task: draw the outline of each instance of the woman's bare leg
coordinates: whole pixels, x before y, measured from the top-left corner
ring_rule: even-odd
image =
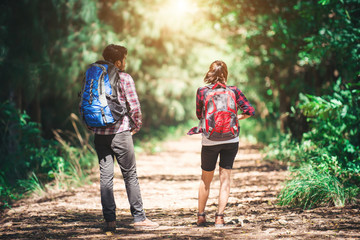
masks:
[[[201,179],[198,196],[198,211],[199,213],[203,213],[205,210],[206,203],[208,199],[210,191],[210,185],[214,175],[214,171],[206,171],[202,170],[202,174]]]
[[[220,187],[218,203],[218,214],[223,214],[228,201],[229,196],[230,192],[230,183],[231,169],[225,169],[220,167],[219,169]]]

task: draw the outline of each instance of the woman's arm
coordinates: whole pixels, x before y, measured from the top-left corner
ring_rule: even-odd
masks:
[[[247,99],[240,89],[236,88],[237,102],[238,105],[242,111],[242,113],[238,115],[238,119],[241,120],[248,118],[255,115],[255,110],[254,108]]]

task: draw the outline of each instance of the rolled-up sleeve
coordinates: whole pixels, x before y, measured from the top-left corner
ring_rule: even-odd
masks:
[[[255,114],[255,109],[250,103],[240,89],[236,88],[236,92],[237,102],[238,106],[239,106],[243,113],[244,114],[252,116],[256,115]]]
[[[132,129],[130,130],[137,132],[139,131],[142,125],[142,116],[140,103],[137,95],[134,81],[130,75],[127,75],[124,86],[125,93],[127,102],[129,105],[129,117],[131,118],[132,122]]]
[[[196,115],[199,120],[202,118],[203,104],[204,104],[203,101],[204,101],[203,92],[201,88],[198,88],[196,96]]]

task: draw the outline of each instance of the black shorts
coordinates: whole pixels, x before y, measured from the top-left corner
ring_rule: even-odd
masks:
[[[237,141],[236,143],[232,143],[224,144],[209,146],[202,146],[201,157],[201,168],[205,171],[211,171],[215,170],[216,166],[216,163],[219,155],[220,153],[220,159],[219,166],[225,169],[232,169],[235,157],[238,151],[238,148],[239,144]]]

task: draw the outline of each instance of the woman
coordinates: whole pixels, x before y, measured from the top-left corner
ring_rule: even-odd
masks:
[[[213,178],[218,156],[220,155],[219,169],[220,187],[218,202],[218,209],[215,215],[215,227],[223,227],[225,223],[224,220],[224,212],[228,199],[230,191],[230,175],[234,160],[238,150],[239,138],[235,137],[229,140],[216,140],[218,141],[209,140],[203,133],[202,140],[201,161],[202,175],[199,189],[198,208],[198,215],[197,226],[204,226],[206,223],[206,218],[205,209],[210,190],[210,185]],[[255,111],[242,92],[236,86],[226,86],[228,73],[226,64],[222,61],[214,61],[210,66],[209,70],[205,76],[204,81],[208,86],[201,87],[197,90],[196,103],[196,114],[199,120],[203,118],[206,93],[216,85],[220,87],[226,87],[233,91],[235,95],[237,108],[242,110],[242,114],[237,115],[237,120],[242,120],[254,115]]]

